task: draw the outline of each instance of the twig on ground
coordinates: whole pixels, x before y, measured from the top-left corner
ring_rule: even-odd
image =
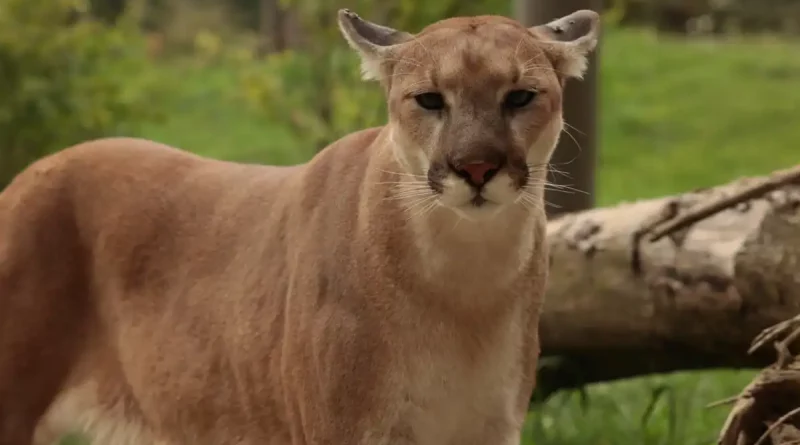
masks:
[[[714,408],[719,406],[728,405],[732,403],[736,402],[741,398],[741,394],[737,394],[737,395],[725,398],[725,399],[718,400],[710,403],[705,406],[706,409]]]
[[[786,414],[781,417],[766,430],[753,445],[760,445],[767,439],[771,432],[788,420],[788,419],[797,414],[800,413],[800,406],[790,411]]]
[[[791,419],[800,413],[800,407],[796,407],[800,396],[800,358],[794,357],[788,347],[800,337],[800,314],[792,318],[776,324],[763,330],[754,338],[748,351],[749,354],[769,343],[774,346],[777,356],[776,362],[761,372],[736,396],[712,403],[708,407],[723,405],[732,401],[736,402],[724,423],[718,439],[718,445],[765,445],[769,443],[788,445],[796,443],[800,432],[796,421]]]
[[[800,315],[796,315],[796,316],[765,329],[755,337],[751,344],[751,346],[748,350],[748,354],[751,354],[768,342],[774,340],[779,336],[791,330],[795,330],[800,328]],[[798,334],[793,332],[786,338],[791,342]]]

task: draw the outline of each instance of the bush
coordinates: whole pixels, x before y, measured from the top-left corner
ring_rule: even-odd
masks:
[[[115,28],[88,19],[87,2],[79,0],[0,0],[0,130],[0,188],[7,184],[14,175],[33,160],[64,147],[90,138],[134,132],[137,124],[159,117],[149,105],[151,96],[157,92],[142,74],[146,64],[144,40],[135,28],[121,20]]]
[[[319,149],[341,136],[355,130],[383,124],[386,116],[380,89],[375,85],[364,85],[360,79],[358,64],[355,55],[346,50],[330,48],[325,57],[315,57],[310,54],[291,50],[269,55],[262,61],[257,61],[243,70],[246,97],[260,109],[269,121],[288,128],[304,148]]]

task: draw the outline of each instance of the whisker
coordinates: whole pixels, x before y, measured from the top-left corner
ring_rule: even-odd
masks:
[[[572,175],[568,172],[558,169],[552,166],[549,166],[548,171],[549,172],[553,174],[554,176],[557,174],[569,179],[572,179]]]
[[[560,75],[565,75],[563,72],[552,67],[544,65],[533,65],[524,67],[520,75],[521,79],[532,79],[534,76],[528,74],[536,70],[540,70],[549,72]]]
[[[451,230],[451,231],[455,231],[458,226],[460,223],[464,218],[460,214],[456,213],[454,214],[458,217],[457,218]]]
[[[565,189],[553,188],[545,187],[544,190],[547,191],[558,193],[572,194],[577,193],[581,193],[585,194],[587,193],[583,191],[578,189]]]
[[[531,196],[528,193],[524,192],[521,193],[516,202],[519,202],[522,206],[528,210],[533,211],[542,211],[543,209],[541,204],[541,200],[535,198]]]
[[[534,70],[546,70],[563,76],[565,73],[557,69],[549,64],[538,62],[544,54],[543,50],[539,49],[539,53],[522,64],[523,67],[521,77],[525,77],[526,74]]]
[[[423,79],[414,82],[408,85],[407,86],[406,88],[410,91],[412,91],[419,85],[427,83],[428,81],[427,79]]]
[[[566,127],[562,128],[562,132],[566,134],[570,137],[577,147],[579,152],[580,152],[584,151],[582,147],[576,138],[568,131]]]
[[[548,172],[548,170],[549,170],[547,166],[528,166],[528,173],[531,175],[535,173],[541,173]]]
[[[422,203],[427,202],[432,199],[436,199],[438,195],[431,193],[426,196],[420,199],[412,200],[412,201],[408,203],[407,207],[411,208],[417,206]]]
[[[388,197],[384,199],[387,201],[411,200],[419,199],[423,199],[428,197],[431,195],[425,194],[421,194],[417,195],[402,196],[398,196]]]
[[[426,216],[432,213],[435,208],[439,206],[440,203],[439,203],[438,199],[433,202],[432,202],[421,216]]]
[[[406,223],[412,219],[426,215],[426,214],[434,209],[438,203],[436,194],[421,200],[416,204],[424,203],[415,207],[417,210],[410,213],[406,219]],[[409,210],[411,210],[413,206],[409,206]]]
[[[387,77],[391,78],[394,78],[398,76],[408,75],[413,73],[414,72],[413,68],[412,70],[403,70],[401,71],[397,70],[393,70],[393,72]]]
[[[579,133],[584,136],[587,134],[581,131],[576,127],[570,124],[565,120],[563,120],[563,124],[567,127]]]
[[[546,165],[550,165],[552,166],[557,165],[561,166],[562,165],[568,165],[575,161],[577,159],[577,155],[576,157],[574,157],[568,161],[560,162],[556,163],[554,162],[550,162]]]
[[[419,207],[419,206],[423,206],[435,198],[433,195],[429,195],[429,196],[413,200],[406,204],[405,209],[406,211],[410,211]]]
[[[426,186],[418,186],[408,187],[410,186],[403,187],[395,185],[391,190],[389,194],[398,195],[402,195],[412,193],[412,194],[417,193],[433,193],[433,191],[430,187]]]
[[[543,188],[547,191],[565,193],[570,194],[574,193],[585,194],[589,194],[586,191],[572,187],[556,187],[550,184],[549,184]]]
[[[373,184],[380,185],[394,185],[417,186],[428,186],[427,181],[380,181]]]
[[[542,202],[546,208],[546,206],[551,206],[555,208],[561,208],[561,206],[552,203],[548,201],[543,197],[538,197],[534,196],[529,192],[523,189],[523,193],[520,195],[524,195],[526,200],[533,203],[535,201],[536,210],[545,211],[545,208],[541,206]]]
[[[392,62],[412,64],[421,68],[422,64],[415,60],[407,58],[398,59],[396,58],[385,58],[381,60]]]
[[[406,198],[411,196],[424,195],[432,195],[433,191],[429,189],[424,190],[421,189],[417,190],[403,190],[397,191],[394,195],[399,198]]]
[[[568,172],[561,170],[556,167],[558,165],[566,165],[570,164],[576,160],[577,156],[566,162],[556,163],[551,162],[547,164],[528,164],[528,170],[529,174],[537,173],[546,171],[555,174],[559,174],[569,179],[572,179],[572,175]]]
[[[518,55],[519,50],[521,47],[521,45],[525,39],[524,35],[523,37],[520,37],[520,38],[517,45],[516,46],[513,58],[512,59],[512,60],[516,60]]]
[[[575,184],[567,184],[555,183],[550,181],[544,180],[539,181],[529,181],[525,186],[547,186],[555,188],[561,188],[568,189],[572,188]]]
[[[537,54],[532,57],[528,59],[522,64],[523,68],[529,68],[535,65],[536,62],[541,59],[544,55],[544,51],[540,48],[538,48],[534,47],[534,49],[538,50]],[[548,65],[540,65],[542,64],[538,65],[541,66],[545,67]]]
[[[562,207],[562,206],[555,204],[551,202],[544,200],[546,201],[544,201],[547,206],[553,207],[559,209],[563,208]]]
[[[549,182],[535,182],[533,183],[529,183],[524,187],[534,187],[541,186],[545,190],[556,192],[571,193],[576,193],[589,194],[587,191],[573,187],[567,184],[560,184]]]
[[[536,165],[528,164],[527,166],[529,175],[532,176],[536,173],[545,172],[551,175],[554,179],[556,175],[560,175],[568,179],[572,179],[572,176],[567,172],[561,170],[550,164],[546,164]],[[556,182],[552,181],[546,178],[542,184],[554,184],[561,185]],[[529,182],[532,184],[541,184],[538,182]]]
[[[406,192],[423,191],[432,192],[432,190],[427,183],[416,184],[400,183],[394,183],[396,184],[388,183],[395,186],[392,189],[393,192],[402,193]]]
[[[536,56],[530,59],[524,64],[523,63],[523,68],[530,70],[540,68],[552,68],[552,66],[543,63],[539,63],[538,64],[536,60],[533,59],[537,59],[541,56],[539,55]]]
[[[528,74],[538,70],[549,71],[557,74],[561,74],[559,71],[552,67],[545,65],[531,65],[523,67],[521,74],[521,77],[525,78]]]
[[[425,175],[401,172],[397,172],[386,170],[381,169],[382,172],[389,174],[404,176],[408,176],[418,178],[423,178],[426,176]]]
[[[437,62],[437,60],[433,55],[421,41],[417,36],[413,36],[413,41],[420,45],[423,49],[428,55],[433,62]]]

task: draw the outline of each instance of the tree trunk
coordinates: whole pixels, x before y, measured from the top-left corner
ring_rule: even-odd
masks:
[[[259,0],[259,34],[258,53],[260,57],[271,53],[284,51],[287,47],[285,24],[285,11],[281,6],[279,0]]]
[[[98,18],[110,24],[114,24],[120,16],[124,13],[126,5],[126,0],[92,0],[90,3],[90,8],[93,15]]]
[[[747,178],[726,185],[676,196],[623,204],[563,216],[548,223],[548,234],[552,260],[549,287],[540,327],[544,361],[540,373],[539,396],[546,396],[554,391],[590,383],[653,373],[709,368],[765,367],[774,357],[769,351],[751,356],[746,353],[752,338],[765,328],[800,312],[800,165],[789,172],[794,176],[781,173],[765,178]],[[748,199],[652,242],[652,232],[681,218],[688,208],[695,209],[746,190]]]
[[[547,192],[548,214],[552,216],[588,209],[594,206],[595,159],[597,148],[597,127],[596,123],[597,105],[597,85],[599,53],[600,44],[590,57],[588,71],[582,81],[574,80],[567,83],[564,94],[564,119],[567,125],[565,131],[551,161],[552,171],[549,180],[554,183],[568,186],[581,191],[572,194]],[[602,10],[603,4],[602,0],[515,0],[515,14],[519,21],[529,26],[538,25],[569,14],[580,9],[591,9],[598,12]]]
[[[660,32],[666,34],[672,34],[683,35],[687,34],[687,22],[693,17],[682,8],[671,5],[658,5],[656,8],[656,29]]]

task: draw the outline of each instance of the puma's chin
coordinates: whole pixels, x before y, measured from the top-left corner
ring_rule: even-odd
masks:
[[[458,217],[473,221],[490,220],[512,204],[494,201],[487,198],[484,194],[480,194],[468,199],[457,202],[452,202],[442,201],[443,206],[451,211]]]
[[[488,200],[484,195],[476,195],[469,199],[456,202],[445,203],[445,206],[452,209],[467,212],[472,212],[476,214],[481,214],[482,212],[491,211],[503,206],[503,204]]]
[[[466,202],[459,205],[445,206],[451,213],[451,215],[459,221],[478,223],[485,223],[493,224],[498,215],[506,213],[503,211],[508,208],[508,205],[494,202],[486,200],[482,201],[480,199],[475,202]],[[457,225],[462,223],[453,223]]]
[[[461,178],[453,177],[448,178],[444,181],[440,197],[441,204],[462,216],[467,216],[474,218],[490,217],[507,206],[515,204],[518,200],[520,191],[515,189],[510,179],[506,175],[502,175],[481,188],[477,189],[466,184]]]
[[[499,203],[486,199],[486,196],[478,195],[472,199],[452,209],[457,213],[457,214],[475,219],[490,217],[494,215],[503,208],[506,204]]]

